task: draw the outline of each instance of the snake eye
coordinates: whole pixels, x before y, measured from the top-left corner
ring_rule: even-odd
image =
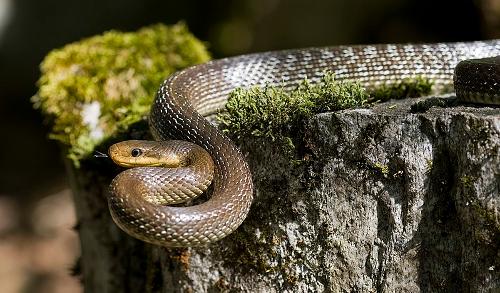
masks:
[[[137,157],[141,155],[142,154],[142,150],[137,148],[133,148],[135,149],[132,149],[131,153],[132,157]]]

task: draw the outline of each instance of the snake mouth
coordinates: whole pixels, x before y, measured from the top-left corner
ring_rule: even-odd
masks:
[[[114,163],[122,167],[128,168],[141,167],[162,167],[163,165],[161,162],[155,163],[140,162],[136,162],[120,161],[113,159]]]
[[[129,168],[137,167],[137,165],[135,164],[124,162],[113,161],[116,162],[114,163],[122,167]]]

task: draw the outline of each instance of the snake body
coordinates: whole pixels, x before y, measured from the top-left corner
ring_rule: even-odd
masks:
[[[109,205],[112,216],[120,227],[133,236],[150,243],[165,246],[199,246],[219,240],[234,231],[243,221],[247,215],[253,198],[253,187],[251,173],[243,155],[231,140],[206,119],[222,109],[231,90],[237,87],[276,85],[291,87],[306,77],[311,80],[319,79],[325,69],[333,71],[338,79],[358,80],[366,87],[395,83],[403,79],[423,76],[433,81],[435,89],[450,88],[453,84],[455,66],[462,60],[500,55],[500,40],[465,43],[454,43],[348,46],[302,49],[259,53],[218,60],[195,66],[174,74],[160,86],[150,113],[150,129],[157,140],[177,139],[190,142],[200,146],[212,157],[214,165],[212,198],[201,204],[187,207],[166,206],[152,200],[147,189],[134,188],[138,181],[128,176],[117,176],[111,185]],[[469,77],[478,62],[473,62],[473,68],[468,64],[458,65],[455,83],[463,101],[477,103],[500,104],[499,94],[480,95],[477,88],[482,87],[489,71],[475,70],[480,73],[477,79]],[[154,188],[170,184],[167,179],[179,180],[187,174],[182,171],[176,175],[162,175],[152,178],[153,169],[158,167],[148,167],[132,171],[132,177],[148,181],[143,186]],[[497,87],[498,80],[494,80],[485,86],[489,89]]]

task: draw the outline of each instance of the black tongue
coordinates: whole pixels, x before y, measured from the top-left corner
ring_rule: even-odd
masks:
[[[107,158],[110,157],[106,154],[99,151],[95,151],[94,153],[94,157],[99,158]]]

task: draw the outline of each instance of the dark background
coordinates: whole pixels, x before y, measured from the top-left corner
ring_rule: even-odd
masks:
[[[38,65],[50,50],[111,29],[132,31],[144,26],[161,22],[169,25],[183,20],[197,37],[206,42],[215,58],[252,52],[290,48],[362,43],[464,41],[499,37],[500,0],[318,0],[314,1],[294,0],[185,1],[179,0],[88,0],[84,1],[58,0],[0,0],[0,292],[19,292],[15,288],[23,288],[22,292],[78,292],[81,288],[68,272],[79,252],[77,235],[70,228],[76,224],[70,193],[66,182],[62,156],[56,143],[47,139],[48,127],[44,125],[41,115],[31,107],[30,97],[37,92],[36,82],[39,77]]]

